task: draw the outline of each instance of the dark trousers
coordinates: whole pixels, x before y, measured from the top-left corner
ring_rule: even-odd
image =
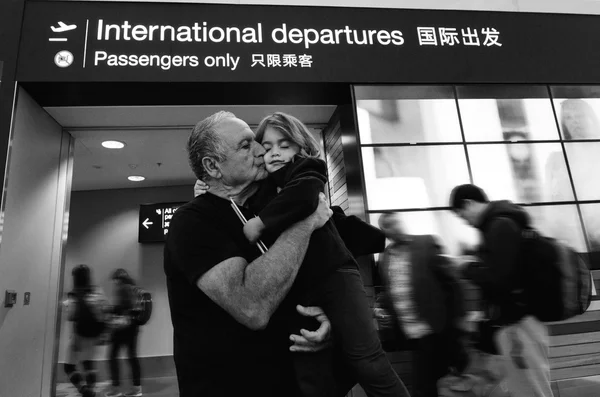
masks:
[[[293,354],[295,372],[302,396],[310,397],[339,395],[332,388],[335,383],[331,380],[334,376],[332,369],[334,359],[332,355],[339,351],[346,365],[369,397],[391,396],[398,397],[410,396],[404,385],[392,367],[381,346],[359,270],[355,267],[339,269],[307,294],[300,304],[321,306],[331,322],[335,348],[316,353]]]
[[[112,381],[112,386],[120,386],[120,381],[118,357],[119,351],[122,346],[126,346],[127,349],[128,359],[131,369],[134,386],[141,386],[141,373],[139,361],[137,354],[137,339],[139,330],[139,326],[130,326],[125,328],[117,330],[112,333],[109,357],[109,364]]]
[[[466,367],[468,363],[468,356],[464,346],[460,340],[462,336],[461,331],[453,329],[449,329],[442,334],[431,334],[415,340],[416,344],[415,349],[412,353],[413,359],[413,378],[412,397],[437,397],[438,393],[437,384],[438,380],[448,373],[451,367],[455,368],[457,372],[462,372]]]

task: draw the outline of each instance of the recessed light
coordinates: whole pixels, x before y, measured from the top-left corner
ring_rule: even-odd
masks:
[[[145,177],[141,176],[128,176],[128,180],[132,181],[137,182],[145,180]]]
[[[125,148],[125,143],[120,141],[112,140],[102,141],[102,146],[109,149],[122,149],[124,146]]]

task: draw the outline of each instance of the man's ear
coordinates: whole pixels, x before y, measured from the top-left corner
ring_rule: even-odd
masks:
[[[208,174],[211,178],[219,179],[221,176],[221,171],[218,163],[214,158],[208,157],[204,157],[202,160],[202,164],[204,168]]]

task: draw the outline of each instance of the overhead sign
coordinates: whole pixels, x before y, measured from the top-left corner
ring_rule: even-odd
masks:
[[[178,203],[170,203],[144,204],[140,205],[139,218],[139,227],[138,242],[143,243],[156,242],[160,242],[164,241],[169,229],[171,219],[179,206],[184,205],[183,201]]]
[[[320,7],[98,2],[27,2],[19,59],[18,80],[25,81],[296,81],[364,83],[371,82],[540,82],[599,81],[600,57],[587,57],[600,47],[600,16],[433,10],[369,9]]]

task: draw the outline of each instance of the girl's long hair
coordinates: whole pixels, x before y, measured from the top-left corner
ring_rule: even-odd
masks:
[[[299,155],[303,157],[314,158],[321,158],[321,147],[317,141],[305,125],[295,117],[285,113],[280,112],[276,112],[262,119],[257,128],[255,138],[257,142],[261,143],[263,139],[266,128],[271,127],[279,131],[288,139],[300,147],[300,151]]]

